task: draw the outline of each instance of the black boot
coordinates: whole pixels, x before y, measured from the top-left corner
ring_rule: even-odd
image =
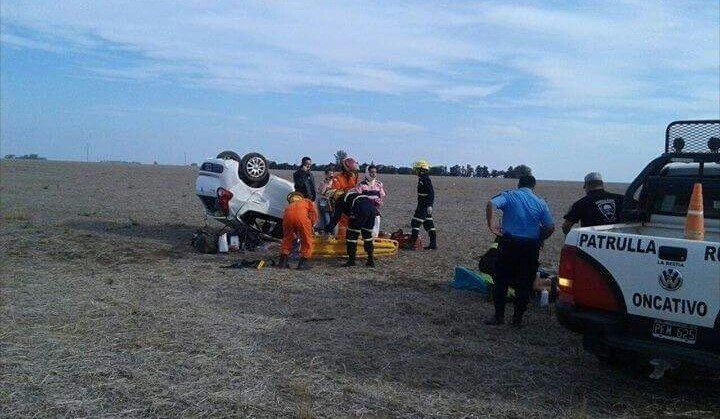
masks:
[[[297,268],[299,270],[307,270],[311,269],[311,267],[308,263],[308,260],[305,258],[300,258]]]
[[[287,269],[289,268],[288,255],[280,255],[280,257],[278,261],[277,268],[283,269]]]
[[[348,258],[347,262],[342,266],[346,267],[350,267],[355,266],[356,255],[357,253],[357,244],[358,243],[354,242],[347,241],[346,245],[347,255],[348,253]]]
[[[426,250],[435,250],[437,249],[436,236],[436,231],[431,229],[428,233],[430,241],[429,245],[423,248]]]
[[[367,257],[366,266],[371,267],[375,267],[374,254],[374,243],[371,241],[367,242],[364,242],[364,249],[367,254]]]

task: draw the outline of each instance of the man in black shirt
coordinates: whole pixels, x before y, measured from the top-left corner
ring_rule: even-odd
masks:
[[[562,227],[564,233],[567,234],[578,221],[582,227],[612,224],[619,222],[624,196],[605,191],[602,177],[600,173],[592,172],[585,176],[584,188],[586,192],[586,196],[575,202],[564,217],[565,221]]]
[[[295,191],[301,193],[306,198],[314,202],[316,198],[316,190],[313,176],[311,171],[312,161],[310,157],[303,157],[301,161],[301,167],[293,174],[294,186]]]

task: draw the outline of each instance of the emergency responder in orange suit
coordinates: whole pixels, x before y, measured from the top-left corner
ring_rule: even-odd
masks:
[[[357,161],[352,157],[347,157],[341,161],[342,170],[340,174],[336,175],[331,185],[331,189],[347,192],[356,187],[359,182],[358,169],[359,167]],[[349,222],[349,218],[347,215],[343,215],[338,224],[338,229],[337,238],[341,240],[345,238]]]
[[[296,235],[300,240],[300,258],[297,269],[304,270],[310,269],[308,259],[312,256],[313,244],[313,227],[317,220],[317,214],[314,203],[297,192],[291,192],[287,198],[289,204],[284,211],[283,216],[283,234],[280,258],[278,268],[289,268],[289,258]]]

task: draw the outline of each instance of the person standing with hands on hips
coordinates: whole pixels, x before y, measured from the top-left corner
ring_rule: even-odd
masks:
[[[529,175],[520,177],[517,189],[503,192],[492,198],[486,205],[486,217],[488,229],[499,239],[494,281],[495,285],[493,295],[495,310],[494,317],[485,322],[490,325],[502,325],[505,320],[505,309],[508,287],[512,285],[515,289],[514,311],[512,323],[513,327],[521,327],[524,313],[527,307],[539,264],[539,251],[543,242],[554,233],[554,222],[546,202],[534,194],[535,178]],[[503,211],[502,227],[497,226],[493,219],[493,208]]]

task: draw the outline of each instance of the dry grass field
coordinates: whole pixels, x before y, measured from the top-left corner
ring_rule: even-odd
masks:
[[[436,220],[439,232],[440,251],[408,253],[380,261],[377,268],[338,269],[338,261],[316,261],[313,271],[229,270],[220,267],[250,254],[201,255],[190,248],[190,236],[204,224],[200,202],[194,195],[195,170],[189,167],[4,161],[0,164],[2,217],[0,231],[0,415],[5,416],[284,416],[317,417],[360,416],[438,417],[497,416],[523,417],[572,416],[720,416],[720,377],[688,373],[676,379],[653,382],[631,371],[608,370],[581,349],[580,338],[565,331],[548,311],[532,309],[523,330],[483,326],[493,307],[476,294],[449,291],[446,286],[456,265],[474,266],[490,240],[483,221],[484,202],[498,191],[515,185],[511,181],[449,178],[437,178]],[[384,176],[389,195],[384,213],[384,230],[407,228],[414,203],[414,177]],[[558,221],[566,207],[582,193],[580,183],[540,181],[537,192],[548,200]],[[556,233],[543,250],[542,265],[555,268],[563,236]]]

